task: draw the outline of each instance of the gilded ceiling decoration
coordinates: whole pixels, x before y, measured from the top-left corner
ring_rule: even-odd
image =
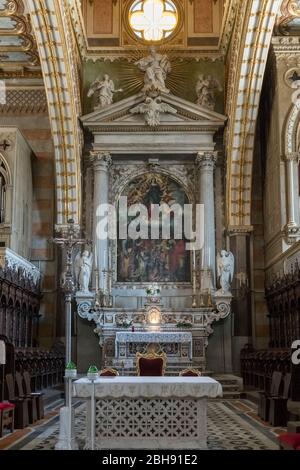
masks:
[[[225,51],[229,42],[231,33],[228,28],[232,30],[232,20],[236,10],[234,6],[238,0],[121,0],[82,0],[80,9],[78,0],[69,0],[74,26],[82,54],[85,59],[114,61],[123,58],[130,60],[132,51],[142,48],[146,49],[150,42],[167,44],[179,58],[222,60]],[[222,21],[225,16],[229,21]]]
[[[35,41],[32,31],[29,15],[26,14],[23,2],[20,0],[0,0],[0,77],[9,77],[14,76],[14,73],[21,74],[25,76],[27,72],[31,75],[38,76],[40,73],[40,67],[39,58]]]
[[[300,0],[283,0],[281,8],[281,12],[278,18],[276,28],[276,33],[289,36],[299,36],[300,32]]]

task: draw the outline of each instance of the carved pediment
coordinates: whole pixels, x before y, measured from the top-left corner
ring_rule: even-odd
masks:
[[[96,110],[92,113],[84,116],[81,118],[83,126],[93,131],[104,131],[109,128],[110,132],[115,129],[118,133],[123,129],[129,132],[138,128],[145,132],[154,131],[161,128],[176,129],[180,130],[180,126],[186,130],[202,130],[204,129],[214,131],[224,126],[227,119],[225,116],[190,102],[171,94],[162,93],[159,97],[154,99],[146,98],[142,92],[129,98],[120,101],[108,107]]]

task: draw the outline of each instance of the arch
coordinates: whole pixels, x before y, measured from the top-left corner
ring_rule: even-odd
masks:
[[[179,176],[173,174],[175,173],[167,170],[167,169],[160,167],[159,170],[152,171],[154,173],[161,174],[168,177],[176,182],[180,186],[181,186],[185,193],[188,199],[190,204],[197,202],[195,196],[194,189],[188,185],[186,181],[185,181]],[[125,189],[128,185],[132,181],[138,177],[145,175],[150,172],[144,169],[138,169],[130,174],[130,175],[120,179],[118,186],[118,191],[114,195],[112,203],[116,204],[118,202],[121,196]]]
[[[251,232],[251,201],[253,162],[253,155],[255,139],[255,130],[259,108],[260,97],[267,59],[277,14],[283,0],[267,0],[263,2],[252,0],[248,2],[241,2],[237,15],[237,19],[232,41],[228,95],[227,100],[227,114],[230,118],[227,134],[227,179],[228,183],[227,190],[227,222],[229,227],[248,227]]]
[[[294,104],[289,112],[284,130],[284,139],[283,146],[285,154],[286,155],[300,152],[299,151],[298,139],[300,120],[300,104]]]
[[[4,155],[0,152],[0,171],[6,179],[8,185],[11,185],[12,183],[12,176],[10,168],[6,159]]]
[[[77,67],[79,62],[76,54],[77,46],[73,40],[70,7],[70,2],[66,0],[28,0],[27,4],[31,18],[37,42],[47,97],[49,113],[55,152],[57,204],[57,225],[65,225],[70,218],[80,225],[81,209],[81,152],[83,141],[82,134],[78,122],[78,118],[81,114],[80,83]]]

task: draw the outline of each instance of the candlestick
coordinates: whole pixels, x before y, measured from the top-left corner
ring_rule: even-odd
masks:
[[[193,269],[196,269],[196,255],[195,248],[193,248]]]
[[[95,241],[94,254],[95,266],[95,270],[99,269],[98,268],[98,264],[97,253],[97,240]]]

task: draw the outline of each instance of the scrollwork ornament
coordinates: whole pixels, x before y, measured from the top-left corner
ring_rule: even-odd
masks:
[[[90,313],[92,306],[92,302],[90,301],[83,301],[78,305],[77,312],[78,310],[78,315],[83,319],[88,319],[89,315],[90,317]]]

